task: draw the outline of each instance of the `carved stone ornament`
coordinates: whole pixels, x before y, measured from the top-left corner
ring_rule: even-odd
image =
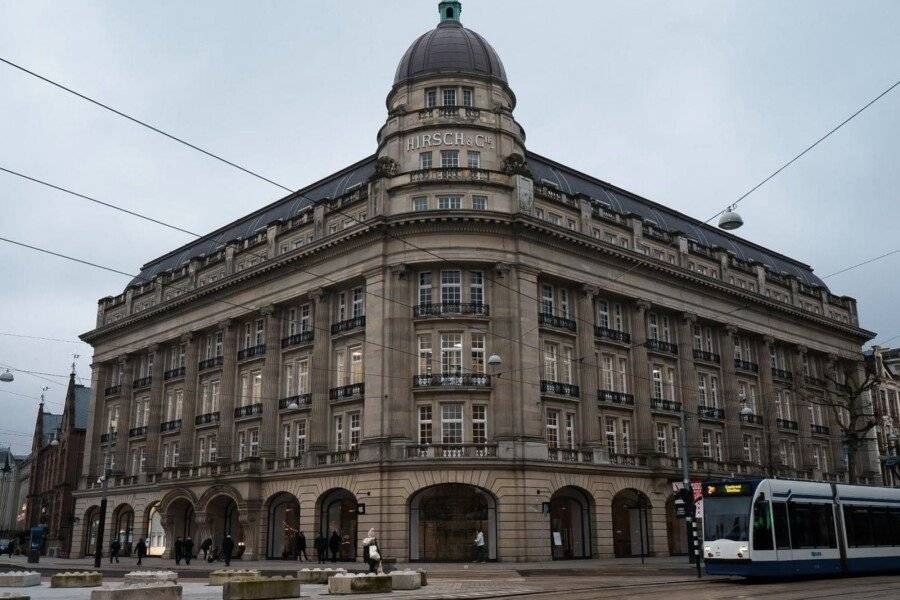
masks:
[[[513,153],[504,158],[503,167],[503,172],[508,175],[520,175],[531,178],[532,174],[523,155],[517,153]]]
[[[376,162],[375,166],[375,170],[370,180],[376,180],[395,176],[399,171],[399,165],[395,160],[389,157],[379,157]]]
[[[526,214],[532,214],[534,206],[534,188],[533,180],[521,175],[514,176],[517,202],[519,211]]]

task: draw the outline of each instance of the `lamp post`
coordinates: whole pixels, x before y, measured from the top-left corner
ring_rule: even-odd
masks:
[[[97,536],[95,548],[94,563],[94,568],[100,568],[102,562],[103,542],[107,504],[107,498],[108,480],[111,473],[109,469],[106,469],[104,463],[104,474],[96,481],[101,484],[101,498],[99,519],[97,531]]]

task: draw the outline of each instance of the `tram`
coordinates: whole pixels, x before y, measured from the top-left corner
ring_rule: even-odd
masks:
[[[703,555],[707,573],[714,575],[732,575],[748,577],[786,577],[812,575],[836,575],[880,571],[900,571],[900,489],[778,479],[704,481],[702,486],[703,504]]]

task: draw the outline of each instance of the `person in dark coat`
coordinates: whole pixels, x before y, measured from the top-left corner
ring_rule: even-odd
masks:
[[[179,536],[174,543],[173,551],[176,565],[179,565],[183,556],[184,548],[184,542]]]
[[[234,542],[230,535],[226,535],[226,536],[222,543],[222,553],[226,566],[230,566],[230,562],[234,548]]]
[[[191,560],[193,557],[193,553],[194,543],[191,537],[189,535],[184,542],[184,557],[186,565],[190,565]]]
[[[118,563],[119,561],[119,555],[121,548],[121,544],[118,538],[114,538],[110,544],[110,552],[109,557],[111,565],[113,562]]]
[[[310,560],[307,553],[307,543],[305,535],[302,531],[298,533],[296,540],[296,551],[297,559],[300,560],[302,556],[306,561]]]
[[[136,546],[137,566],[141,566],[143,558],[147,555],[147,547],[144,538],[140,538]]]
[[[212,546],[212,539],[208,537],[201,543],[200,550],[203,552],[204,560],[207,560],[209,552]]]
[[[341,542],[341,538],[339,534],[335,531],[333,531],[328,543],[332,558],[331,557],[332,562],[337,562],[337,555],[340,548]]]
[[[320,532],[314,540],[314,546],[317,558],[319,564],[323,564],[326,562],[327,554],[327,541],[323,534]]]

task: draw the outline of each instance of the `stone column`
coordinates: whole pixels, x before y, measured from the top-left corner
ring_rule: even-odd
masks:
[[[120,394],[119,409],[119,417],[117,427],[117,437],[114,447],[114,471],[126,472],[128,445],[128,437],[130,425],[130,417],[133,394],[133,384],[137,367],[134,357],[126,356],[122,362],[124,370],[124,376]],[[159,347],[155,345],[150,348],[150,352],[157,352]],[[154,369],[153,375],[156,379],[158,369]]]
[[[842,440],[842,429],[841,425],[837,420],[832,410],[825,410],[823,407],[823,416],[826,420],[830,428],[830,454],[829,459],[830,463],[829,467],[831,472],[837,474],[841,472],[843,465],[844,456]],[[832,402],[837,402],[838,392],[834,382],[829,378],[825,378],[827,387],[826,396],[826,400]],[[829,354],[827,359],[826,372],[828,372],[835,368],[839,359],[836,354]],[[874,403],[877,397],[877,390],[871,391],[871,397]]]
[[[598,290],[586,285],[576,299],[575,316],[579,323],[575,354],[578,359],[578,377],[581,399],[580,432],[577,439],[585,446],[603,446],[602,431],[599,424],[599,412],[597,390],[599,385],[598,362],[593,330],[594,316],[594,298]]]
[[[766,475],[771,478],[777,470],[774,463],[777,450],[778,431],[777,422],[778,416],[775,401],[776,388],[774,382],[771,369],[761,367],[759,376],[760,388],[760,395],[758,399],[764,421],[765,430],[762,463]],[[775,342],[772,337],[767,336],[757,341],[757,356],[764,357],[770,356],[771,347]],[[794,371],[794,376],[798,378],[798,372]]]
[[[519,419],[514,424],[515,437],[523,442],[523,455],[530,456],[540,447],[545,447],[543,407],[540,401],[540,368],[523,368],[542,364],[543,360],[538,322],[538,271],[519,266],[510,270],[510,287],[518,291],[506,290],[511,294],[516,294],[515,300],[509,297],[510,306],[518,308],[519,316],[515,329],[510,337],[518,342],[509,342],[510,360],[501,354],[504,364],[510,365],[510,371],[520,370],[518,374],[511,373],[503,383],[509,383],[509,387],[497,390],[497,394],[510,392],[514,415]]]
[[[262,372],[262,415],[260,435],[260,457],[265,458],[275,458],[277,454],[278,427],[279,393],[280,388],[279,381],[281,357],[280,329],[280,311],[272,305],[263,309],[261,313],[265,319],[265,342],[266,350]]]
[[[803,390],[802,381],[802,371],[803,358],[807,351],[806,346],[798,345],[793,350],[790,357],[791,367],[794,377],[794,389],[797,390],[796,406],[798,414],[797,419],[799,429],[798,464],[798,469],[810,470],[814,468],[814,462],[811,455],[812,434],[811,429],[810,407],[812,398],[807,390]],[[823,406],[823,415],[826,410]]]
[[[85,479],[96,477],[100,470],[100,463],[99,442],[100,436],[103,431],[103,417],[105,406],[106,369],[99,363],[91,363],[92,374],[91,378],[92,384],[89,417],[87,423],[82,470],[82,474]]]
[[[723,383],[723,394],[725,417],[725,460],[736,461],[741,459],[743,453],[742,432],[740,417],[740,412],[742,405],[739,396],[739,391],[735,368],[734,338],[737,334],[737,330],[734,326],[728,325],[724,329],[720,337]]]
[[[193,444],[194,446],[196,406],[196,393],[198,382],[198,352],[199,336],[191,332],[181,337],[181,343],[185,344],[185,370],[182,415],[182,427],[180,435],[180,448],[179,463],[187,467],[194,463]]]
[[[365,272],[365,313],[366,317],[365,336],[363,344],[364,390],[361,439],[361,460],[376,460],[382,458],[380,448],[386,437],[388,415],[384,409],[384,404],[387,399],[389,386],[383,374],[390,373],[390,353],[386,350],[387,342],[386,320],[390,309],[384,300],[390,275],[383,266]],[[411,349],[412,345],[408,344],[397,349]],[[351,357],[347,356],[347,363],[349,367]]]
[[[152,377],[150,391],[148,428],[146,437],[147,447],[144,473],[159,473],[162,469],[162,463],[160,455],[160,426],[164,409],[163,385],[164,377],[163,368],[155,368]]]
[[[492,375],[491,409],[493,420],[493,438],[500,444],[511,449],[517,430],[514,402],[513,380],[522,378],[529,375],[530,371],[515,372],[519,367],[519,348],[513,341],[517,339],[520,325],[515,290],[514,271],[508,264],[499,264],[493,269],[490,290],[491,331],[496,335],[489,339],[488,355],[495,353],[503,359],[500,368],[489,368]],[[539,388],[528,387],[531,397],[539,398]],[[539,375],[532,380],[539,386]],[[504,377],[503,371],[514,372]],[[435,356],[439,361],[439,347]],[[539,372],[539,368],[530,370]]]
[[[397,265],[390,270],[386,281],[385,296],[392,301],[385,303],[384,344],[397,350],[382,349],[387,357],[381,369],[392,376],[384,382],[387,387],[385,403],[387,410],[385,415],[386,425],[386,434],[393,444],[404,444],[416,439],[414,405],[411,388],[412,378],[417,368],[417,358],[410,356],[410,352],[417,353],[417,346],[412,318],[412,311],[408,306],[412,301],[411,287],[415,285],[414,281],[416,274],[404,265]],[[368,363],[365,370],[369,372]],[[492,352],[489,346],[488,353]],[[368,380],[366,384],[368,393]]]
[[[635,400],[634,447],[640,455],[654,455],[656,450],[654,424],[651,411],[650,398],[651,393],[648,354],[646,346],[647,336],[646,315],[651,306],[647,301],[639,300],[634,303],[632,314],[632,376]]]
[[[235,460],[234,440],[235,436],[234,425],[234,410],[239,392],[236,380],[237,368],[237,336],[238,324],[230,319],[219,324],[223,335],[223,364],[221,373],[220,396],[220,418],[217,436],[217,459],[219,463],[229,464]]]
[[[697,322],[697,315],[690,313],[684,313],[679,324],[678,339],[679,357],[679,377],[681,385],[678,395],[682,403],[682,409],[685,413],[685,430],[681,434],[686,436],[689,458],[699,455],[700,436],[699,417],[699,409],[697,373],[693,352],[693,329]]]
[[[309,455],[314,458],[315,453],[327,451],[328,446],[329,388],[333,378],[330,371],[331,338],[330,331],[330,311],[329,296],[326,291],[320,288],[309,293],[313,301],[313,317],[315,334],[313,346],[310,357],[310,381],[311,405],[309,439]]]

